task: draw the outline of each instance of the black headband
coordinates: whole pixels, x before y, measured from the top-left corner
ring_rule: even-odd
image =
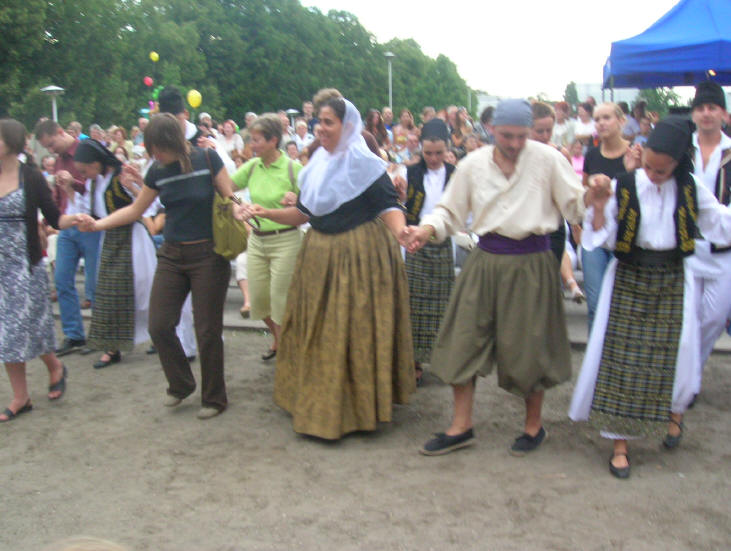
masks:
[[[99,162],[105,167],[113,166],[118,167],[123,164],[109,150],[96,140],[89,138],[79,143],[74,154],[74,161],[85,163]]]
[[[446,123],[440,119],[436,118],[429,121],[422,126],[421,137],[422,141],[426,140],[433,141],[441,140],[448,144],[449,138],[449,132]]]
[[[671,115],[657,123],[647,140],[646,147],[658,153],[663,153],[669,155],[676,160],[681,160],[690,148],[693,129],[693,124],[688,118],[677,115]]]

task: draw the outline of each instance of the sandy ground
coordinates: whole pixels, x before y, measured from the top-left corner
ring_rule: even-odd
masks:
[[[294,434],[288,416],[272,403],[273,366],[258,360],[269,339],[260,333],[226,332],[227,375],[230,407],[222,416],[206,421],[197,421],[198,392],[175,411],[161,406],[166,383],[155,357],[145,356],[143,345],[120,364],[98,372],[90,367],[96,356],[68,356],[69,388],[62,402],[50,404],[45,397],[46,371],[38,360],[29,364],[29,378],[35,410],[0,428],[0,460],[3,472],[0,550],[39,550],[50,542],[73,535],[88,534],[115,540],[134,550],[214,551],[311,549],[364,550],[443,550],[450,549],[623,550],[728,549],[731,545],[730,507],[731,427],[728,414],[731,391],[731,355],[714,355],[707,367],[704,390],[695,408],[687,416],[686,434],[679,451],[664,452],[658,441],[641,441],[630,448],[633,468],[630,481],[617,481],[606,471],[610,445],[587,427],[570,423],[566,415],[572,383],[548,393],[544,419],[550,438],[536,454],[517,460],[506,452],[521,426],[522,402],[496,388],[494,377],[479,383],[475,416],[478,445],[443,457],[425,458],[415,451],[431,432],[445,428],[450,416],[451,392],[429,375],[408,406],[395,407],[394,421],[372,434],[356,434],[332,444]],[[574,351],[573,358],[575,376],[583,353]],[[9,386],[3,382],[1,401],[9,401]]]

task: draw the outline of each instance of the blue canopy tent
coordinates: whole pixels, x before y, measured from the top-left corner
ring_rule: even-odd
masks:
[[[654,88],[664,86],[676,86],[693,85],[700,81],[711,79],[721,84],[731,84],[731,0],[682,0],[644,32],[634,37],[612,43],[610,56],[604,67],[603,88]]]

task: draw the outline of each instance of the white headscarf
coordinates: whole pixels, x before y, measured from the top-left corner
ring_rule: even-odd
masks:
[[[358,110],[347,100],[343,100],[345,104],[345,114],[340,139],[333,152],[329,152],[322,146],[318,148],[299,175],[300,201],[314,216],[321,216],[331,213],[345,203],[359,196],[377,179],[386,171],[386,163],[369,150],[362,135],[362,122]]]

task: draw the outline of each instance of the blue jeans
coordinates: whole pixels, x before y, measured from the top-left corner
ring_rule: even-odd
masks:
[[[93,302],[96,283],[100,238],[101,233],[84,233],[75,228],[71,228],[59,232],[57,244],[55,280],[62,326],[65,337],[76,340],[83,340],[85,337],[78,295],[75,284],[75,276],[80,258],[83,256],[85,263],[85,286],[86,298]]]
[[[598,248],[591,251],[582,250],[582,265],[584,280],[584,288],[586,296],[588,311],[588,325],[589,333],[591,333],[595,313],[598,303],[603,277],[609,263],[612,257],[612,252],[603,248]]]

